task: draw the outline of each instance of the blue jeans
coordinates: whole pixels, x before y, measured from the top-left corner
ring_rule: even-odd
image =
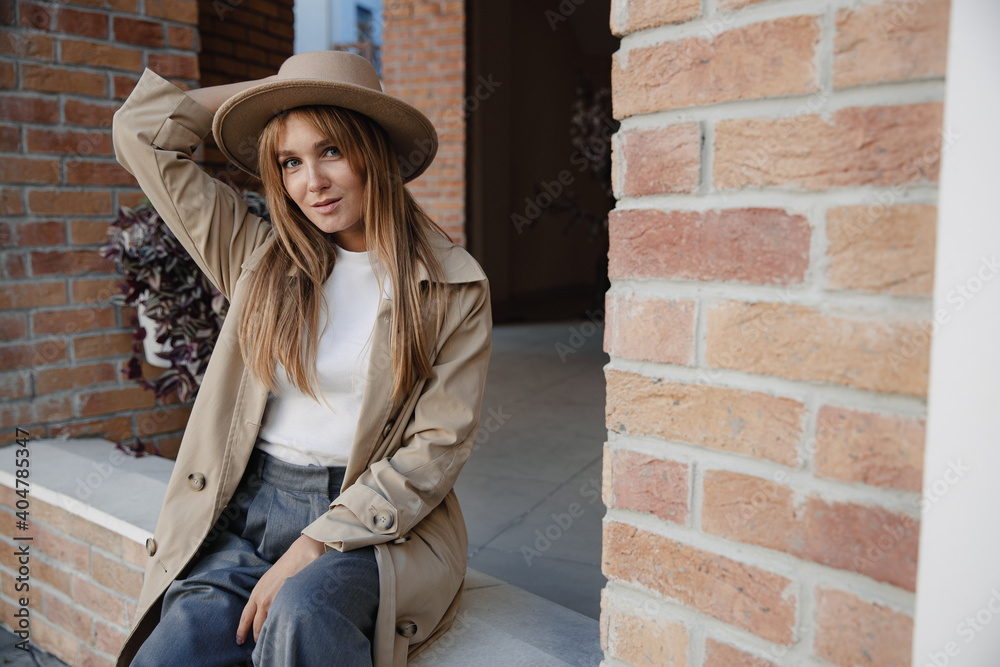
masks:
[[[302,529],[326,511],[342,485],[345,468],[293,465],[255,449],[236,492],[203,544],[185,578],[173,581],[164,594],[160,621],[130,664],[136,667],[184,665],[230,667],[238,665],[261,667],[332,665],[343,666],[372,665],[371,653],[379,596],[378,570],[373,546],[345,552],[330,550],[283,583],[254,642],[252,628],[242,646],[236,644],[236,631],[242,611],[257,581],[300,535]]]

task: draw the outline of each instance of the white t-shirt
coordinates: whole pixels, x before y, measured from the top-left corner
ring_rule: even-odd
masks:
[[[379,299],[377,279],[370,264],[368,252],[349,252],[335,245],[336,257],[334,267],[324,286],[329,312],[322,305],[319,319],[320,335],[317,352],[318,402],[288,382],[283,364],[277,364],[278,395],[269,392],[257,446],[269,454],[291,463],[301,465],[346,466],[359,418],[362,398],[367,378],[368,363]],[[387,296],[391,295],[388,275],[382,279]]]

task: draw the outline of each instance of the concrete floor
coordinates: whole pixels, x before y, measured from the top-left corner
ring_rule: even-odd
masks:
[[[586,320],[553,323],[498,325],[493,328],[493,347],[483,406],[479,444],[460,475],[456,489],[468,526],[470,549],[469,566],[597,620],[601,592],[606,580],[600,569],[602,520],[605,510],[600,498],[603,443],[606,437],[604,366],[610,359],[602,350],[603,327]]]

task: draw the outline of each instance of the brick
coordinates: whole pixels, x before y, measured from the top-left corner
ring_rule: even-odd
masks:
[[[12,243],[21,246],[61,245],[66,243],[65,223],[58,221],[47,221],[43,222],[30,222],[14,225],[12,229]]]
[[[0,163],[0,181],[9,184],[19,183],[24,184],[44,184],[59,183],[61,179],[59,160],[38,159],[15,157],[6,157]]]
[[[937,211],[935,205],[899,205],[887,207],[880,203],[867,206],[841,207],[830,209],[827,214],[828,258],[828,279],[831,288],[907,296],[931,296],[933,288]]]
[[[798,16],[767,21],[729,30],[711,39],[693,37],[630,50],[627,55],[627,68],[619,51],[612,58],[613,115],[619,119],[643,113],[710,104],[725,101],[805,94],[818,89],[814,60],[820,33],[817,18],[808,16]]]
[[[92,12],[60,7],[56,13],[56,28],[57,32],[69,33],[88,37],[104,39],[108,38],[108,15],[104,13]]]
[[[123,537],[123,556],[125,561],[137,565],[142,568],[145,568],[148,559],[148,555],[144,545],[130,540]]]
[[[100,621],[95,622],[95,645],[97,649],[113,655],[117,655],[123,645],[124,645],[127,635],[114,627]],[[110,665],[114,664],[109,662]]]
[[[685,442],[793,466],[797,456],[797,447],[802,436],[805,407],[796,400],[771,396],[765,393],[702,385],[675,383],[607,368],[605,372],[607,384],[606,421],[609,429],[616,432],[657,436],[666,440]]]
[[[612,179],[615,184],[621,183],[621,191],[624,196],[639,196],[668,193],[690,193],[696,190],[700,182],[701,146],[700,130],[697,123],[683,123],[654,130],[635,130],[617,134],[617,149],[613,166],[616,172]]]
[[[27,333],[27,323],[25,315],[13,314],[0,314],[0,340],[7,341],[12,341],[16,339],[25,337]]]
[[[614,323],[605,322],[606,351],[613,355],[628,358],[691,366],[694,360],[694,339],[696,304],[691,300],[671,300],[641,297],[633,294],[607,296],[614,313]]]
[[[19,190],[9,189],[2,189],[0,192],[0,214],[7,216],[20,215],[24,213],[24,211],[21,200],[21,194]]]
[[[44,311],[35,313],[32,319],[33,323],[32,330],[34,334],[71,334],[82,331],[115,327],[114,311],[110,306],[105,308],[93,308],[66,310]]]
[[[193,55],[159,54],[149,54],[148,59],[148,67],[164,77],[196,80],[200,78],[197,57]]]
[[[119,75],[113,75],[114,99],[119,100],[123,100],[129,96],[134,89],[138,79],[132,77]]]
[[[646,665],[662,667],[686,667],[688,663],[688,635],[686,627],[681,623],[657,617],[647,611],[631,609],[626,605],[612,602],[602,610],[602,620],[607,615],[607,624],[606,657],[613,657],[626,662],[631,665]]]
[[[23,253],[17,254],[9,253],[0,253],[0,277],[7,279],[12,278],[22,278],[27,276],[25,257]]]
[[[38,370],[35,375],[36,392],[40,395],[52,392],[81,387],[89,387],[95,384],[114,381],[118,376],[112,364],[105,363],[69,368],[61,368]]]
[[[168,409],[161,408],[148,412],[136,414],[137,435],[144,436],[183,430],[187,425],[191,410],[191,406],[182,406]]]
[[[887,667],[908,667],[911,663],[913,620],[910,616],[893,610],[886,606],[868,602],[850,593],[831,589],[818,588],[817,596],[815,654],[829,662],[842,667],[852,667],[860,664],[881,665]]]
[[[688,500],[690,487],[690,469],[688,465],[628,450],[616,450],[612,456],[611,485],[611,505],[618,508],[649,512],[663,519],[687,526],[689,514]]]
[[[108,333],[83,337],[79,337],[74,340],[74,359],[81,360],[126,355],[130,355],[132,350],[132,335],[129,331],[121,333]]]
[[[31,33],[20,30],[0,29],[0,54],[13,55],[22,60],[37,60],[52,61],[54,57],[54,41],[51,36],[40,33]]]
[[[39,534],[36,544],[40,550],[52,558],[72,567],[81,572],[89,572],[90,560],[90,551],[88,546],[73,540],[59,536],[52,531],[44,527],[39,527]]]
[[[22,152],[20,137],[20,128],[9,126],[2,126],[0,129],[0,150],[11,152]]]
[[[93,272],[110,273],[115,272],[115,266],[113,262],[100,256],[96,249],[82,249],[80,250],[68,250],[37,252],[31,252],[32,271],[34,275],[74,275]]]
[[[17,427],[23,428],[32,423],[31,403],[17,403],[7,402],[0,406],[0,429],[13,429]],[[13,437],[11,437],[9,442],[13,442]]]
[[[64,282],[39,282],[28,284],[11,284],[4,287],[0,292],[0,308],[4,309],[62,305],[66,303],[66,288]]]
[[[133,14],[137,14],[139,10],[139,5],[138,0],[75,0],[75,4],[85,6],[90,6],[102,9],[110,9],[125,13]]]
[[[64,103],[64,113],[66,123],[95,128],[110,129],[112,126],[114,113],[120,106],[90,103],[72,99],[67,99]],[[78,214],[83,214],[82,210]]]
[[[672,23],[680,23],[699,16],[701,8],[699,0],[677,0],[665,3],[660,0],[612,0],[611,17],[611,30],[613,34],[619,37],[629,33]]]
[[[69,634],[54,626],[43,619],[36,616],[32,621],[31,634],[32,644],[39,647],[55,656],[67,664],[74,665],[78,664],[81,647],[80,641]]]
[[[117,467],[129,459],[129,455],[109,444],[104,460],[92,462],[79,471],[78,482],[82,482],[84,486],[73,490],[79,500],[86,500],[90,493],[82,491],[84,487],[92,491],[111,478]],[[93,522],[76,517],[72,517],[67,526],[67,533],[93,546],[120,557],[123,551],[122,546],[123,538],[120,534]],[[106,566],[104,561],[109,560],[95,550],[92,554],[91,571],[98,582],[113,588],[113,586],[101,580],[97,575],[97,570],[115,570],[114,565],[125,567],[120,563],[112,562],[112,566]],[[117,575],[104,575],[110,580]],[[93,476],[96,474],[100,482]]]
[[[126,625],[127,621],[125,617],[124,607],[125,601],[120,597],[106,591],[80,576],[74,575],[72,583],[74,594],[74,600],[99,616],[118,625]]]
[[[17,72],[14,63],[0,62],[0,89],[5,90],[12,90],[17,89]],[[18,150],[16,146],[13,148],[5,148],[5,150],[14,151]],[[6,136],[4,140],[9,140]]]
[[[110,133],[97,130],[81,131],[50,130],[27,128],[27,143],[29,152],[56,153],[65,156],[113,156],[113,151]]]
[[[45,614],[46,618],[62,631],[68,632],[78,638],[89,642],[91,638],[92,622],[90,618],[81,611],[58,599],[55,595],[45,592],[44,596]]]
[[[90,303],[102,303],[106,302],[114,295],[122,293],[119,287],[120,279],[98,279],[92,280],[80,279],[72,280],[72,302],[77,304]]]
[[[130,387],[125,389],[108,390],[82,394],[78,397],[80,409],[79,414],[82,418],[97,415],[152,407],[156,403],[152,392],[136,387]]]
[[[52,26],[53,12],[51,8],[45,5],[29,2],[19,2],[19,12],[20,18],[19,25],[24,28],[30,28],[45,31],[51,30]]]
[[[618,522],[604,523],[603,572],[609,579],[636,584],[737,627],[779,644],[792,643],[797,603],[794,584],[785,577]]]
[[[193,29],[174,26],[167,26],[167,39],[168,43],[172,48],[190,50],[196,50],[196,39],[197,35]]]
[[[146,14],[151,17],[161,18],[176,22],[185,23],[191,25],[196,25],[198,21],[198,3],[194,0],[148,0],[145,4]]]
[[[70,223],[70,235],[72,243],[82,245],[104,244],[108,239],[109,222],[105,220],[72,220]]]
[[[59,123],[59,110],[57,100],[49,98],[20,96],[16,97],[5,95],[0,98],[0,121],[26,122],[37,123]]]
[[[781,186],[811,190],[857,185],[895,185],[937,181],[941,154],[942,103],[933,102],[909,105],[847,108],[834,112],[829,123],[818,115],[805,115],[783,118],[760,118],[719,121],[716,125],[714,168],[714,183],[720,189]]]
[[[737,9],[762,2],[767,0],[720,0],[719,5],[720,9],[731,10]]]
[[[943,78],[945,74],[949,26],[950,0],[924,0],[913,2],[887,0],[880,3],[854,8],[847,8],[837,11],[833,74],[834,86],[838,88],[865,84],[928,78]]]
[[[128,440],[134,437],[132,430],[131,417],[124,416],[108,419],[86,421],[47,427],[48,437],[59,437],[64,436],[73,437],[96,436],[116,442]]]
[[[93,649],[87,646],[81,646],[81,658],[80,667],[115,667],[115,661],[98,653]],[[112,653],[112,655],[117,655],[117,650]]]
[[[926,427],[925,420],[893,414],[882,414],[827,405],[820,408],[816,432],[814,464],[815,475],[850,482],[860,482],[871,485],[920,492],[922,487],[924,450]]]
[[[66,342],[61,340],[47,340],[25,343],[0,345],[0,370],[9,370],[13,369],[54,364],[67,359]]]
[[[884,393],[926,396],[929,365],[929,323],[889,317],[888,313],[866,312],[859,310],[822,312],[810,307],[796,304],[724,302],[708,310],[705,361],[711,367],[733,369],[755,374],[772,375],[800,381],[822,382]]]
[[[917,519],[878,507],[830,501],[811,495],[797,503],[792,488],[777,481],[727,471],[711,470],[703,475],[702,529],[706,532],[742,542],[781,551],[831,567],[851,571],[912,591],[915,586],[919,528]]]
[[[161,22],[153,21],[148,21],[116,16],[113,20],[113,25],[115,41],[145,46],[160,47],[164,45],[163,33],[165,28]]]
[[[803,215],[791,215],[780,209],[734,209],[705,211],[662,211],[637,209],[610,212],[609,275],[613,278],[660,278],[690,280],[718,280],[762,284],[802,284],[808,266],[811,228]]]
[[[46,527],[65,532],[68,525],[74,518],[66,509],[53,504],[35,499],[32,499],[31,514],[38,521],[46,524]]]
[[[129,48],[118,47],[111,44],[82,40],[60,39],[61,61],[65,63],[132,71],[143,72],[142,51]]]
[[[110,192],[95,191],[31,190],[28,194],[28,201],[29,209],[33,214],[48,215],[87,215],[112,214],[112,204]]]
[[[66,183],[76,185],[132,185],[136,183],[135,178],[116,162],[96,161],[97,160],[75,161],[66,160]]]
[[[38,559],[34,559],[31,563],[31,576],[33,580],[40,582],[62,592],[67,595],[71,595],[71,576],[70,572],[64,571],[55,566]]]
[[[143,573],[127,566],[109,559],[100,554],[95,552],[92,565],[94,578],[96,582],[130,597],[137,598],[142,587]]]
[[[16,372],[0,374],[0,398],[9,400],[14,399],[23,398],[31,396],[31,382],[30,373],[26,371]]]
[[[774,663],[762,658],[747,653],[711,638],[706,638],[706,653],[703,667],[778,667]]]

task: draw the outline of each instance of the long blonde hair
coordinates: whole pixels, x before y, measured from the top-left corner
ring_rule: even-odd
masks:
[[[283,364],[290,382],[317,401],[318,378],[316,368],[321,303],[326,302],[323,287],[336,262],[332,236],[318,229],[304,214],[286,191],[277,157],[280,130],[288,114],[295,113],[337,146],[364,183],[362,214],[366,250],[374,255],[380,269],[376,273],[380,295],[383,287],[383,272],[391,278],[393,297],[391,348],[393,379],[392,401],[400,400],[419,379],[432,377],[430,354],[440,334],[445,314],[443,270],[431,247],[428,233],[447,234],[422,210],[405,187],[399,165],[384,130],[363,114],[334,106],[305,106],[281,112],[270,120],[258,140],[260,173],[276,239],[250,278],[239,330],[240,349],[246,364],[272,392],[277,393],[275,361]],[[431,280],[427,291],[416,278],[416,260],[424,264]],[[428,335],[425,306],[436,313],[433,336]]]

